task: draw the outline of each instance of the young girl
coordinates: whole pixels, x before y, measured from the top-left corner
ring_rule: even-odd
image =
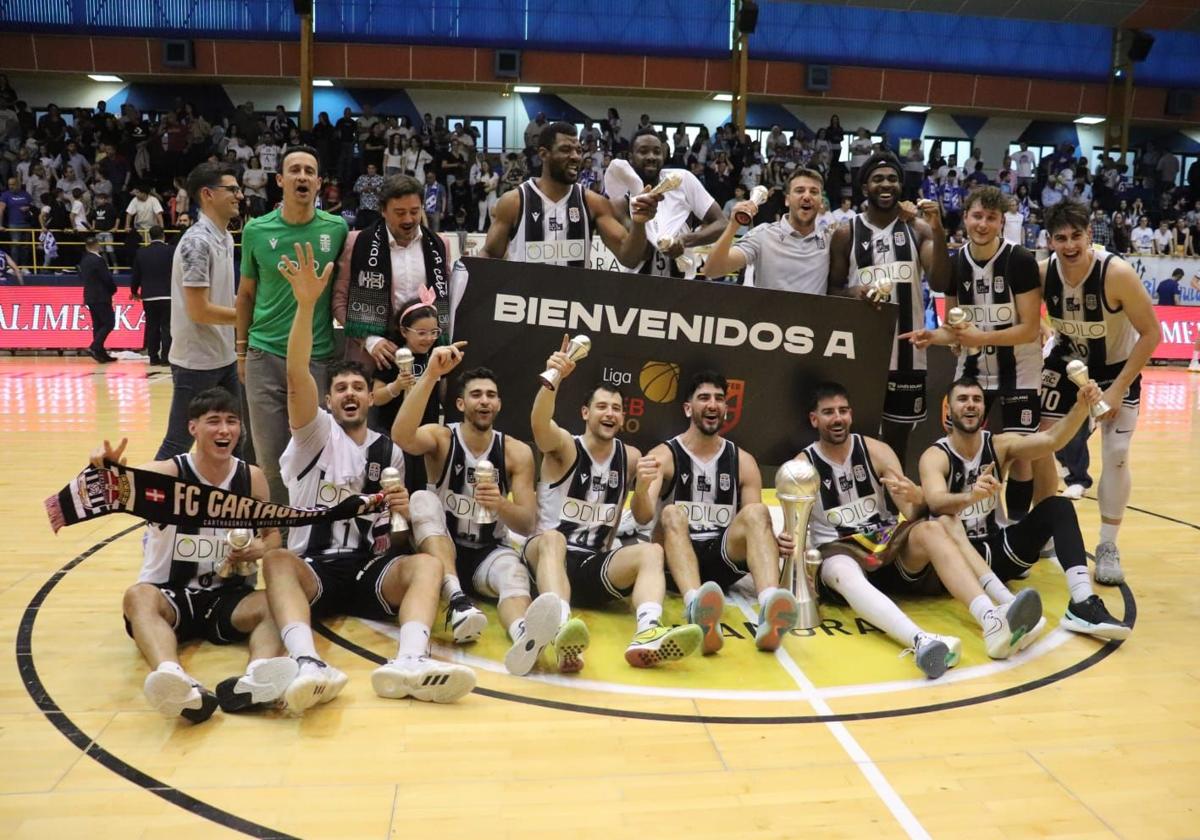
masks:
[[[369,427],[388,435],[405,394],[415,383],[424,370],[431,351],[436,344],[440,333],[432,289],[424,289],[420,298],[407,302],[394,321],[394,334],[388,337],[399,347],[405,347],[413,353],[414,359],[412,376],[400,377],[394,364],[376,369],[373,378],[374,405],[369,414]],[[405,453],[405,480],[410,492],[426,489],[427,480],[423,458],[411,456]],[[445,386],[443,381],[429,401],[421,423],[439,423]]]

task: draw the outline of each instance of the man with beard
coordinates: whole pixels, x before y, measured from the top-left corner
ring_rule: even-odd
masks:
[[[300,668],[285,697],[290,708],[302,709],[332,700],[346,684],[346,675],[319,659],[310,626],[312,616],[347,614],[380,621],[399,620],[398,655],[372,672],[372,685],[379,696],[449,703],[472,691],[476,679],[471,669],[431,659],[428,655],[431,630],[437,610],[441,563],[428,549],[439,541],[449,542],[437,498],[425,490],[409,495],[401,483],[385,492],[388,509],[347,520],[289,529],[288,548],[267,552],[264,562],[268,601],[285,646]],[[317,384],[309,368],[315,308],[326,299],[333,263],[327,260],[318,276],[312,245],[295,244],[296,261],[282,256],[279,272],[294,294],[296,311],[287,346],[287,399],[291,438],[279,464],[294,507],[333,506],[349,495],[381,492],[384,468],[404,469],[403,453],[388,437],[367,428],[367,412],[372,401],[369,379],[354,361],[333,364],[324,409],[319,408]],[[388,526],[398,514],[411,523],[408,530],[413,554],[400,554],[396,531]]]
[[[653,216],[660,197],[638,196],[631,201],[631,224],[628,232],[615,214],[608,199],[592,191],[584,189],[577,183],[582,157],[575,127],[571,123],[556,122],[546,125],[539,134],[538,151],[543,161],[542,176],[528,180],[502,197],[496,205],[482,254],[490,258],[585,268],[589,263],[593,228],[622,265],[633,269],[644,261],[646,245],[646,224]]]
[[[636,476],[641,453],[616,437],[624,418],[622,392],[604,383],[589,388],[580,412],[585,423],[584,435],[572,435],[557,425],[553,419],[557,389],[540,388],[532,406],[531,425],[536,445],[543,455],[538,492],[538,520],[535,533],[526,543],[522,555],[534,573],[539,591],[556,593],[562,605],[554,644],[559,672],[569,673],[581,671],[590,634],[581,619],[570,617],[571,597],[589,606],[599,606],[631,596],[638,628],[625,653],[626,662],[635,667],[649,667],[690,655],[700,647],[703,635],[699,626],[664,627],[661,622],[665,584],[663,547],[646,542],[611,549],[625,500],[627,484]],[[564,336],[560,350],[552,354],[546,366],[566,379],[576,367],[567,354],[568,338]]]
[[[1064,417],[1076,400],[1076,387],[1065,374],[1070,360],[1084,360],[1103,391],[1103,400],[1111,409],[1099,419],[1103,466],[1097,492],[1101,517],[1099,541],[1095,551],[1097,582],[1114,586],[1125,581],[1115,540],[1133,487],[1128,457],[1140,407],[1141,373],[1161,339],[1161,329],[1150,298],[1133,266],[1113,254],[1092,250],[1087,206],[1069,199],[1046,211],[1045,222],[1052,255],[1040,265],[1045,306],[1057,338],[1044,364],[1041,399],[1043,422]]]
[[[634,139],[629,162],[614,159],[605,172],[605,190],[622,222],[627,221],[630,198],[642,192],[646,185],[656,186],[663,177],[676,176],[681,179],[681,185],[665,193],[654,217],[646,225],[646,259],[638,266],[626,270],[630,272],[682,278],[695,273],[682,271],[676,262],[686,248],[709,244],[717,240],[726,225],[726,219],[719,205],[692,172],[681,168],[664,169],[664,147],[659,137],[653,134],[642,134]]]
[[[828,288],[830,252],[826,238],[816,229],[816,220],[823,208],[824,179],[820,172],[799,167],[789,176],[786,186],[786,214],[776,222],[760,224],[735,245],[733,241],[739,227],[738,216],[754,218],[759,208],[755,202],[747,200],[736,204],[724,231],[713,247],[704,266],[705,275],[712,279],[739,272],[750,264],[754,266],[754,287],[824,295]]]
[[[957,379],[948,392],[949,433],[924,452],[920,461],[921,483],[929,508],[935,514],[957,518],[969,543],[987,561],[991,571],[980,580],[986,592],[1001,601],[1011,596],[1002,582],[1024,575],[1039,558],[1039,550],[1052,537],[1070,590],[1070,602],[1060,624],[1066,629],[1108,640],[1127,639],[1131,628],[1113,617],[1091,587],[1081,532],[1073,505],[1064,497],[1054,496],[1039,501],[1020,522],[1006,526],[1000,525],[999,483],[1014,461],[1047,457],[1067,444],[1088,415],[1089,406],[1097,404],[1101,392],[1093,380],[1080,390],[1068,414],[1043,432],[1026,435],[1003,433],[995,436],[982,428],[986,402],[982,386],[970,376]],[[982,484],[994,489],[983,497],[969,488]]]
[[[1039,429],[1042,358],[1040,335],[1041,290],[1036,259],[1028,250],[1003,240],[1004,213],[1010,199],[991,186],[975,189],[966,200],[965,217],[969,242],[953,259],[953,282],[945,297],[947,311],[957,306],[965,310],[969,321],[955,328],[945,324],[935,330],[918,329],[900,336],[922,350],[931,343],[959,347],[956,379],[965,376],[979,380],[985,392],[985,419],[999,400],[1002,432],[1030,434]],[[1051,453],[1033,464],[1023,460],[1016,461],[1007,478],[1006,505],[1009,516],[1019,520],[1029,509],[1032,501],[1053,495],[1058,485],[1053,457]]]
[[[924,306],[921,277],[924,273],[932,291],[946,292],[950,287],[951,265],[937,202],[923,200],[917,206],[900,200],[903,169],[898,159],[888,151],[873,154],[859,171],[862,188],[867,197],[867,208],[849,226],[837,228],[830,241],[830,292],[863,299],[879,278],[892,282],[891,298],[899,307],[882,416],[881,437],[904,461],[911,428],[926,415],[926,351],[898,338],[924,324]]]
[[[637,480],[631,506],[636,521],[643,526],[658,518],[653,533],[654,542],[662,545],[673,582],[685,601],[685,621],[699,625],[704,633],[703,654],[715,654],[723,645],[721,619],[724,607],[724,591],[749,572],[755,583],[760,609],[755,641],[759,650],[775,651],[798,620],[798,608],[792,592],[779,587],[779,553],[791,551],[790,538],[776,543],[769,511],[761,501],[762,479],[756,458],[719,434],[726,417],[727,380],[716,371],[703,371],[693,376],[682,408],[691,425],[685,432],[655,447],[638,461]]]
[[[486,618],[463,592],[460,579],[465,580],[472,593],[497,600],[499,616],[513,643],[504,660],[509,673],[525,675],[533,668],[541,652],[557,635],[562,609],[558,596],[548,591],[531,604],[529,574],[518,553],[506,544],[508,528],[525,535],[533,532],[537,518],[533,455],[528,445],[493,428],[502,404],[494,372],[482,367],[464,371],[458,379],[457,409],[463,414],[464,423],[418,425],[435,386],[461,362],[460,345],[435,349],[425,370],[402,405],[392,429],[392,437],[409,455],[424,456],[428,476],[437,476],[434,485],[444,508],[447,527],[452,535],[453,551],[443,559],[442,597],[448,603],[447,620],[458,643],[476,640],[486,625]],[[480,460],[492,463],[495,478],[476,471]]]
[[[288,336],[296,311],[296,303],[279,267],[296,246],[312,245],[321,265],[337,261],[349,229],[343,219],[314,208],[322,182],[316,150],[306,146],[293,146],[284,151],[276,179],[284,193],[280,208],[247,222],[242,238],[241,277],[236,303],[236,358],[239,378],[245,385],[255,454],[269,481],[272,502],[285,503],[289,495],[280,475],[279,460],[289,440],[287,409],[286,362]],[[311,369],[320,390],[328,383],[326,367],[334,348],[331,309],[331,291],[327,286],[313,311]]]
[[[980,626],[988,656],[1000,660],[1030,643],[1029,634],[1041,618],[1041,599],[1035,590],[1027,589],[997,605],[981,585],[980,578],[989,571],[978,554],[954,540],[946,523],[924,518],[927,509],[921,489],[903,475],[899,460],[888,444],[850,431],[853,419],[846,390],[836,383],[822,383],[814,389],[809,419],[819,438],[799,455],[812,462],[819,479],[817,498],[810,514],[808,541],[821,552],[822,561],[817,574],[820,594],[827,598],[832,589],[856,612],[913,652],[917,666],[932,679],[957,663],[960,653],[960,639],[924,632],[884,594],[922,595],[937,594],[944,588],[967,609]],[[993,494],[993,486],[981,480],[969,492],[974,500]]]

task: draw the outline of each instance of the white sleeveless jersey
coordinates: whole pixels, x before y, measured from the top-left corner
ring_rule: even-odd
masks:
[[[1044,299],[1048,316],[1057,336],[1050,356],[1083,360],[1088,366],[1091,377],[1100,381],[1111,377],[1109,373],[1120,368],[1128,358],[1139,336],[1123,310],[1112,308],[1105,293],[1105,283],[1107,272],[1118,258],[1109,252],[1095,253],[1091,269],[1082,282],[1073,287],[1064,281],[1057,255],[1051,255],[1046,272]]]
[[[731,523],[740,506],[739,463],[739,449],[732,441],[724,440],[721,448],[711,459],[704,461],[682,444],[682,435],[667,441],[674,461],[674,474],[671,482],[663,487],[655,515],[660,516],[663,508],[670,505],[678,506],[687,516],[690,534],[693,539],[710,539],[722,535]]]
[[[996,477],[1003,480],[991,433],[983,429],[981,444],[974,457],[968,458],[959,453],[952,445],[948,436],[940,438],[934,445],[946,452],[949,464],[949,472],[946,477],[948,492],[955,494],[969,492],[986,466],[992,465]],[[999,490],[991,496],[976,502],[960,511],[958,517],[970,539],[987,539],[999,528],[998,515],[1003,519],[1003,508],[1000,502],[1000,494]]]
[[[144,541],[143,564],[138,577],[139,582],[180,587],[196,590],[208,590],[245,583],[251,587],[255,585],[256,576],[222,578],[215,573],[231,550],[226,539],[229,529],[204,527],[191,529],[182,526],[147,523]],[[190,453],[174,457],[181,479],[194,481],[248,496],[250,492],[248,467],[237,458],[233,459],[228,475],[218,484],[212,485],[197,472]]]
[[[593,461],[580,436],[575,436],[576,461],[556,483],[539,481],[537,487],[538,509],[538,533],[558,529],[566,537],[568,549],[599,552],[608,550],[620,521],[625,499],[627,465],[625,447],[621,439],[614,439],[612,453],[602,462]]]
[[[924,303],[921,268],[915,233],[911,225],[896,218],[884,228],[877,228],[868,222],[865,213],[860,213],[852,222],[849,287],[872,284],[877,278],[884,277],[892,281],[891,301],[900,309],[888,371],[922,371],[927,369],[926,350],[915,348],[909,341],[899,341],[898,335],[924,326]]]
[[[807,447],[804,451],[817,472],[819,482],[815,502],[810,515],[808,531],[809,543],[815,547],[858,534],[870,533],[897,524],[897,509],[875,471],[864,439],[858,434],[853,433],[850,454],[843,463],[832,463],[826,459],[815,442]]]
[[[591,252],[592,222],[587,206],[585,189],[578,184],[573,184],[561,200],[554,202],[538,189],[535,180],[531,179],[519,185],[520,204],[517,224],[512,231],[506,257],[512,261],[584,268],[588,266]]]
[[[435,484],[431,483],[429,489],[439,495],[445,511],[449,533],[456,543],[469,547],[495,545],[504,540],[508,533],[505,525],[500,520],[492,524],[479,524],[474,520],[477,513],[475,498],[475,469],[479,460],[489,460],[497,471],[497,481],[501,495],[506,495],[510,489],[504,455],[504,434],[493,429],[484,455],[476,457],[463,440],[461,423],[447,424],[452,436],[451,445],[441,474]]]

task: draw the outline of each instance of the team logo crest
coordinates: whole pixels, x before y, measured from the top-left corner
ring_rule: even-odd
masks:
[[[618,471],[614,470],[610,470],[608,476],[608,484],[610,488],[618,488],[620,481],[620,477]]]
[[[1021,425],[1026,426],[1032,425],[1032,411],[1029,409],[1025,409],[1021,411],[1020,420]]]
[[[846,492],[852,489],[853,483],[849,477],[844,475],[838,477],[839,487],[841,491]]]
[[[853,466],[853,474],[856,481],[861,483],[866,481],[865,467],[862,464]]]
[[[328,234],[321,234],[319,238],[319,248],[324,253],[329,253],[331,250],[331,236]]]
[[[906,243],[906,235],[903,231],[898,231],[893,234],[894,242],[897,247],[903,247]]]
[[[738,379],[729,379],[726,394],[726,414],[725,421],[717,434],[726,435],[737,426],[741,419],[745,393],[745,381]]]
[[[993,288],[996,294],[1003,294],[1005,289],[1005,278],[1002,276],[997,276],[993,278]]]
[[[1088,309],[1098,309],[1098,297],[1094,294],[1087,294],[1085,297],[1085,307]]]
[[[914,413],[918,415],[923,413],[924,409],[924,405],[925,401],[923,397],[917,397],[914,401]]]
[[[374,482],[378,481],[380,479],[381,471],[381,464],[372,461],[368,466],[368,480]]]
[[[721,491],[726,492],[730,490],[731,486],[731,476],[727,473],[721,473],[719,477],[719,486]]]
[[[570,207],[568,210],[568,218],[571,223],[578,223],[581,217],[579,207]]]

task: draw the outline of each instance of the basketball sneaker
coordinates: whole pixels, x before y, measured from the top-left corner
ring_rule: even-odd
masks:
[[[721,621],[725,603],[724,594],[720,586],[715,581],[708,581],[699,588],[696,596],[685,610],[685,623],[699,625],[704,635],[702,649],[703,655],[710,655],[720,650],[724,644],[721,629]]]
[[[452,630],[455,644],[461,644],[476,642],[487,625],[487,618],[465,594],[460,593],[452,597],[447,607],[446,616],[446,625]]]
[[[932,634],[918,633],[913,640],[913,647],[903,650],[900,655],[902,657],[912,652],[916,666],[930,679],[936,679],[943,675],[949,666],[948,661],[951,655],[947,644]]]
[[[1031,646],[1041,635],[1045,628],[1047,623],[1045,617],[1041,617],[1031,630],[1020,639],[1014,647],[1014,650],[1019,652]]]
[[[547,592],[542,594],[532,602],[525,612],[519,634],[506,654],[504,664],[509,673],[520,676],[528,674],[536,664],[543,649],[555,640],[561,622],[562,602],[554,593]]]
[[[994,659],[1004,659],[1011,655],[1016,644],[1035,627],[1042,614],[1042,606],[1040,596],[1034,589],[1025,589],[1018,593],[1013,601],[994,608],[985,615],[983,636],[988,655]]]
[[[583,651],[588,647],[590,640],[588,629],[582,620],[577,618],[570,618],[558,628],[554,641],[557,664],[560,673],[577,673],[583,668]]]
[[[216,695],[221,708],[226,713],[262,709],[275,705],[299,673],[299,664],[289,656],[260,660],[251,664],[244,675],[223,680],[216,688]]]
[[[1059,625],[1076,633],[1088,634],[1105,640],[1123,640],[1129,637],[1132,628],[1111,615],[1098,595],[1093,595],[1081,602],[1071,601]]]
[[[785,589],[777,588],[768,598],[766,602],[760,609],[755,637],[756,646],[760,650],[770,652],[777,650],[781,646],[783,634],[794,628],[798,620],[798,605],[792,593]]]
[[[644,668],[653,667],[664,662],[678,660],[695,653],[701,646],[705,634],[697,624],[686,624],[679,627],[667,627],[656,625],[635,634],[625,652],[626,661],[634,667]]]
[[[393,699],[408,697],[427,702],[442,703],[454,702],[472,691],[476,684],[476,677],[471,669],[461,665],[439,661],[426,656],[403,656],[390,661],[376,669],[372,674],[372,686],[378,696]]]
[[[167,718],[181,717],[193,723],[198,723],[208,720],[218,707],[217,697],[183,672],[174,670],[155,670],[148,675],[144,682],[144,693],[151,706]]]
[[[296,661],[299,667],[296,677],[287,688],[284,694],[287,711],[296,714],[300,714],[315,705],[329,702],[337,696],[347,683],[348,677],[341,671],[318,659],[302,655]]]
[[[1120,564],[1120,553],[1114,542],[1103,542],[1098,545],[1095,552],[1095,560],[1096,568],[1094,577],[1097,583],[1108,585],[1119,585],[1125,583],[1125,577]]]

